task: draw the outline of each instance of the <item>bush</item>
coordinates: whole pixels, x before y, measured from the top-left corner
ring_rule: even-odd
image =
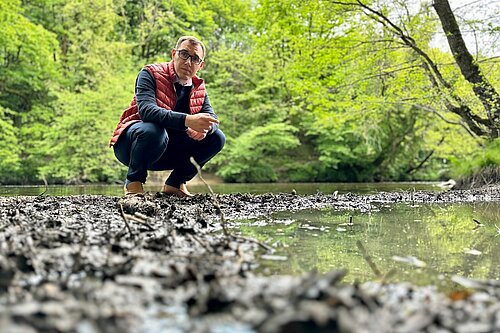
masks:
[[[255,128],[248,131],[236,138],[227,142],[227,147],[222,155],[216,160],[216,164],[220,166],[217,173],[224,178],[225,181],[234,182],[273,182],[278,180],[278,175],[276,171],[278,169],[287,162],[288,157],[284,152],[299,145],[299,140],[293,135],[297,130],[295,127],[281,123],[274,123],[264,126]]]

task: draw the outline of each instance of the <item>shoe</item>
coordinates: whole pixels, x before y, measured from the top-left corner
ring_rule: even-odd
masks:
[[[130,182],[124,186],[124,189],[125,195],[136,195],[141,196],[145,194],[142,183],[139,181],[132,181],[134,182]]]
[[[180,188],[176,188],[172,186],[166,184],[163,186],[162,193],[164,194],[171,195],[175,195],[180,198],[193,197],[194,195],[189,192],[185,184],[184,183],[180,185]]]

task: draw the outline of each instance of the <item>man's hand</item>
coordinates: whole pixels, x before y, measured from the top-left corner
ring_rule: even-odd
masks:
[[[219,121],[208,114],[206,113],[197,113],[199,114],[191,115],[187,115],[185,121],[185,126],[192,129],[197,132],[202,132],[200,133],[208,132],[211,128],[213,123],[218,125]]]
[[[187,131],[187,135],[192,139],[197,141],[201,141],[202,140],[206,137],[207,133],[208,132],[198,132],[194,130],[193,129],[188,127]]]

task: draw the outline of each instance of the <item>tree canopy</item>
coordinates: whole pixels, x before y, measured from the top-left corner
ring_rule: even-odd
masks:
[[[497,147],[500,134],[500,64],[498,57],[499,8],[493,6],[487,12],[476,10],[478,17],[467,17],[466,13],[487,5],[485,0],[451,8],[447,0],[425,1],[400,0],[396,1],[238,0],[231,1],[153,0],[134,1],[122,0],[1,0],[0,5],[0,134],[0,183],[34,183],[44,179],[56,183],[109,182],[123,180],[127,170],[114,157],[107,144],[121,113],[133,97],[135,78],[145,64],[169,60],[171,49],[180,35],[195,35],[207,44],[206,66],[199,74],[205,79],[210,98],[227,138],[226,148],[206,167],[228,181],[242,182],[263,181],[345,181],[427,180],[450,177],[450,164],[483,150],[491,154],[491,147]],[[469,39],[467,35],[488,40],[484,45]]]

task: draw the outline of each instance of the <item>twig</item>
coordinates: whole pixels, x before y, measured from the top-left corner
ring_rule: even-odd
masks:
[[[44,195],[48,190],[48,183],[44,175],[41,176],[41,177],[44,183],[45,188],[43,192],[38,195],[39,197]]]
[[[148,222],[136,215],[132,215],[124,213],[124,216],[127,217],[128,220],[131,220],[139,223],[146,226],[149,230],[153,231],[155,230]]]
[[[190,160],[190,162],[194,165],[197,170],[198,177],[202,180],[202,181],[208,188],[211,195],[212,202],[215,208],[218,215],[220,215],[221,223],[223,230],[225,236],[229,236],[229,233],[226,227],[225,218],[218,201],[216,195],[209,184],[206,182],[202,176],[201,172],[201,168],[199,164],[195,161],[195,160],[191,155]]]
[[[133,215],[138,218],[143,219],[141,220],[147,221],[149,217],[146,215],[139,212],[134,212],[134,214]]]
[[[384,284],[393,276],[394,276],[397,271],[396,269],[393,269],[389,270],[383,277],[382,276],[381,283]]]
[[[239,257],[238,261],[237,262],[240,266],[241,268],[241,265],[244,261],[244,254],[242,249],[242,245],[238,245],[237,251],[236,251]]]
[[[349,226],[353,226],[354,224],[353,220],[353,216],[349,216],[349,221],[347,225]]]
[[[195,161],[193,157],[190,157],[190,162],[196,167],[198,176],[206,186],[207,186],[212,197],[212,203],[216,209],[216,212],[220,215],[222,228],[225,236],[229,236],[235,239],[239,239],[255,243],[263,248],[267,251],[271,253],[275,251],[270,247],[254,239],[241,236],[230,235],[227,229],[225,221],[224,215],[220,207],[220,205],[216,195],[209,184],[203,179],[201,172],[201,168],[197,162]]]
[[[383,278],[383,276],[382,274],[373,261],[367,252],[361,241],[358,240],[356,243],[362,254],[365,260],[368,264],[374,273],[377,277],[378,278]]]
[[[123,206],[120,202],[120,213],[124,221],[129,232],[132,237],[133,235],[131,228],[129,224],[128,219],[125,214],[123,210]]]
[[[274,249],[263,243],[262,243],[255,239],[242,236],[229,235],[232,237],[236,239],[239,239],[258,244],[260,246],[270,253],[274,253]]]
[[[212,253],[214,252],[213,248],[212,248],[207,244],[200,239],[195,235],[191,234],[187,234],[190,238],[200,244],[207,252]]]

